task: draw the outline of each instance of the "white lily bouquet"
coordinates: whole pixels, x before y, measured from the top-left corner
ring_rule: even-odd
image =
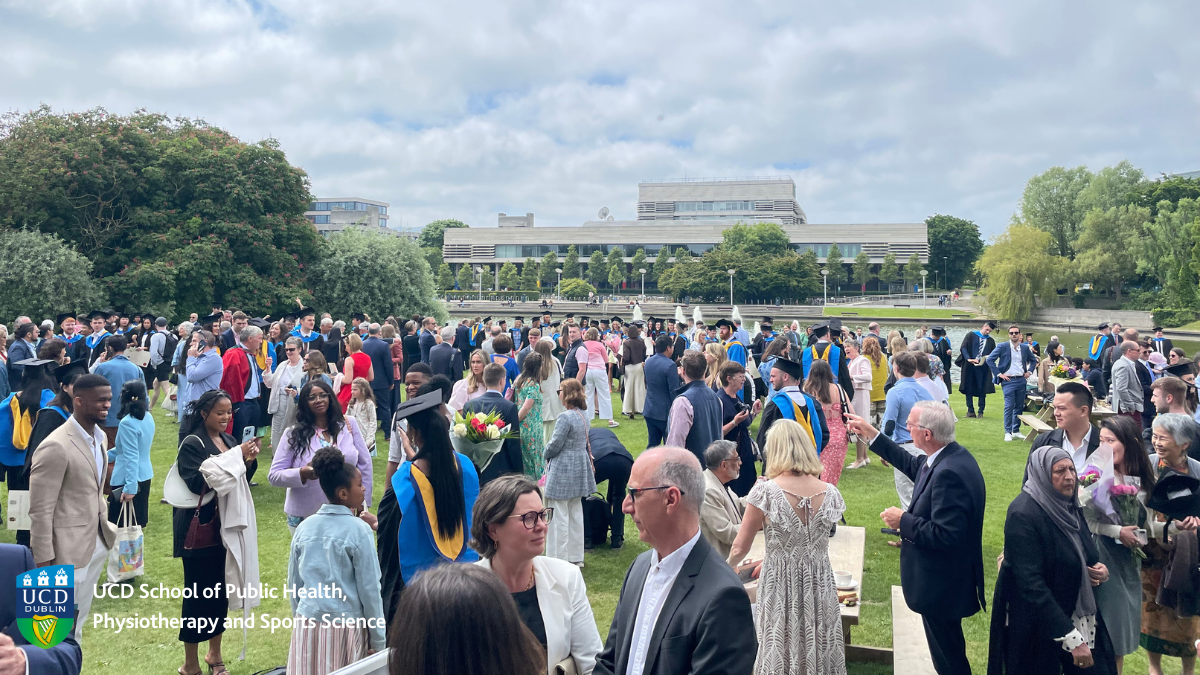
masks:
[[[464,417],[461,412],[456,412],[451,436],[451,440],[455,451],[467,456],[475,465],[480,473],[484,471],[501,448],[505,440],[515,437],[509,426],[504,425],[498,412],[494,411],[487,413],[477,413]]]

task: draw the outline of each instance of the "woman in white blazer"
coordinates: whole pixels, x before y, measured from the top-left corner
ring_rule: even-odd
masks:
[[[491,481],[481,490],[474,506],[472,521],[471,544],[483,558],[477,564],[494,572],[513,596],[522,620],[547,651],[547,674],[552,675],[554,666],[566,659],[573,659],[578,673],[586,675],[593,671],[598,653],[602,646],[580,569],[569,562],[543,556],[549,520],[553,517],[553,509],[544,508],[540,489],[534,481],[521,474],[509,474]]]

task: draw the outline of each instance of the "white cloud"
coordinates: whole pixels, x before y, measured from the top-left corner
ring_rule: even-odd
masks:
[[[792,174],[802,206],[813,222],[912,222],[938,212],[973,218],[992,233],[1008,222],[1026,178],[1055,164],[1101,166],[1127,158],[1150,174],[1200,169],[1200,79],[1195,68],[1200,52],[1193,34],[1200,10],[1193,4],[977,2],[818,4],[751,2],[491,2],[413,3],[292,0],[0,0],[0,102],[19,111],[45,102],[62,111],[102,105],[117,113],[142,108],[208,120],[247,141],[273,136],[310,175],[317,195],[354,195],[391,201],[394,220],[417,226],[438,217],[458,217],[477,225],[494,225],[497,212],[535,212],[540,224],[576,225],[607,205],[618,218],[634,218],[637,181],[690,175]]]

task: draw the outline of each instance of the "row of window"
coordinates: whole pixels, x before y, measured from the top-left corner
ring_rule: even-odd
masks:
[[[330,224],[330,215],[311,215],[306,217],[314,224]]]
[[[552,245],[497,245],[495,256],[499,258],[540,258],[552,252],[563,259],[568,253],[569,244]],[[652,257],[657,255],[664,245],[658,244],[650,244],[634,246],[626,246],[599,244],[576,245],[578,256],[583,260],[589,258],[596,250],[607,256],[615,248],[621,248],[625,257],[632,257],[638,248],[644,249],[645,255]],[[714,244],[678,244],[669,246],[672,251],[681,247],[687,248],[695,255],[699,255],[712,249]]]
[[[310,203],[309,211],[331,211],[335,210],[348,211],[366,211],[372,209],[378,209],[380,214],[387,214],[387,207],[353,201],[339,202],[314,202]]]
[[[675,202],[675,212],[718,211],[751,211],[755,210],[755,201],[684,201],[682,202]]]
[[[802,253],[808,250],[814,250],[819,258],[823,258],[827,257],[833,244],[794,244],[790,244],[792,249]],[[862,244],[857,244],[839,243],[837,245],[842,258],[845,259],[851,259],[859,255],[862,251]]]

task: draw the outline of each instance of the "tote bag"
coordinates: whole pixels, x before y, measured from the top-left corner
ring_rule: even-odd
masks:
[[[107,573],[109,583],[116,583],[143,575],[144,571],[144,542],[142,529],[136,522],[135,512],[132,501],[122,502],[114,544],[109,553]]]

